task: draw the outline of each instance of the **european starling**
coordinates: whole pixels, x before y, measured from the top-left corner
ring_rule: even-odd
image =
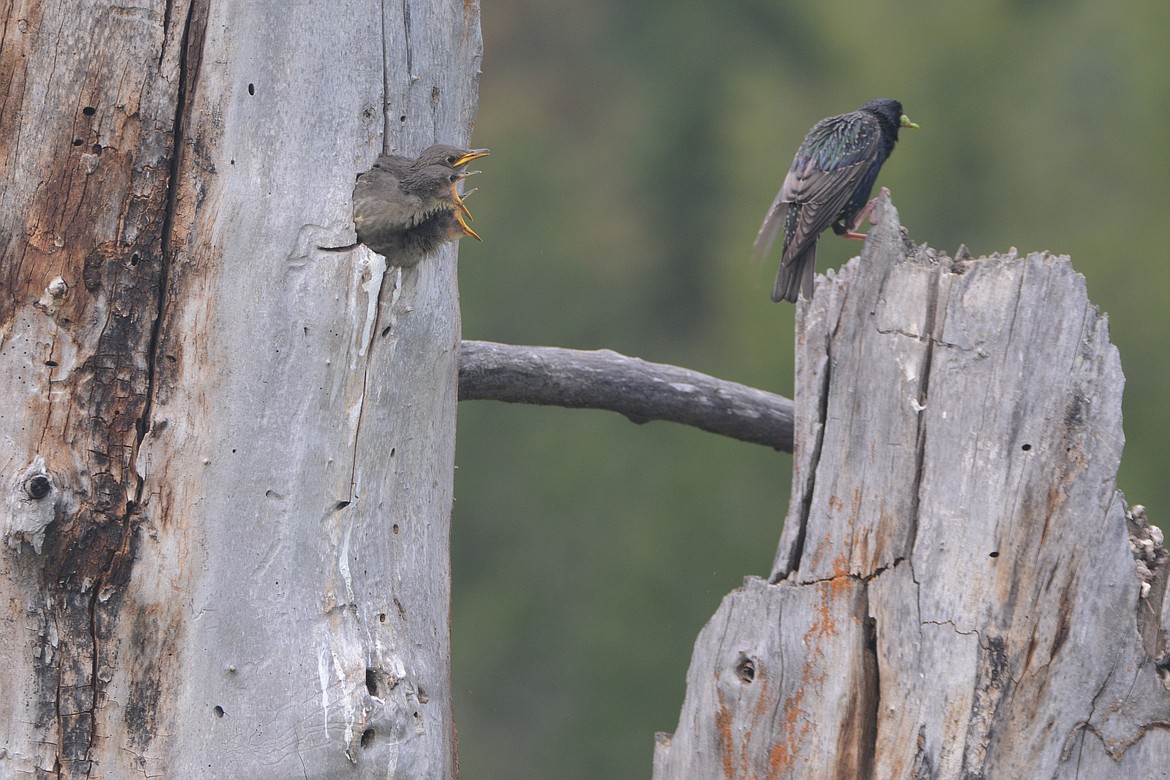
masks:
[[[782,226],[784,235],[783,253],[772,296],[773,301],[796,301],[799,295],[811,299],[815,270],[816,243],[820,234],[831,225],[836,234],[849,238],[865,238],[855,231],[868,216],[873,204],[867,203],[879,170],[892,151],[901,127],[918,128],[902,111],[901,102],[891,99],[877,99],[866,104],[857,111],[820,120],[806,135],[779,192],[760,227],[755,243],[756,257],[767,256]]]
[[[381,155],[375,163],[372,170],[362,175],[381,179],[383,173],[400,180],[405,180],[412,170],[417,171],[433,165],[439,165],[457,171],[471,161],[489,155],[489,149],[476,149],[466,150],[443,144],[436,144],[426,149],[415,159],[399,155]],[[457,190],[453,190],[454,201],[466,217],[470,216]],[[465,172],[467,176],[478,172]],[[375,175],[375,171],[382,172]]]
[[[353,196],[354,220],[358,241],[386,258],[391,265],[412,266],[447,242],[469,235],[479,240],[479,236],[466,224],[465,217],[471,218],[457,188],[460,180],[479,172],[462,170],[468,162],[488,154],[486,149],[464,150],[445,145],[435,145],[427,149],[416,159],[395,155],[381,155],[371,169],[358,177]],[[342,247],[321,247],[329,252],[353,249],[357,243]]]

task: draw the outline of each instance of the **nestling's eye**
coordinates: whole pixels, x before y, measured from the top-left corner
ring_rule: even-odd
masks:
[[[458,161],[459,157],[455,155],[447,155],[446,162],[450,165],[454,165]]]

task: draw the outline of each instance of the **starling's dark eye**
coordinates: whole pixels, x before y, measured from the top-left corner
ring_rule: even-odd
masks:
[[[446,160],[449,165],[453,165],[459,160],[458,156],[454,155],[448,155]]]

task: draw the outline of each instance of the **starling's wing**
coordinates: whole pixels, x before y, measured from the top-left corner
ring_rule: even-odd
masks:
[[[421,207],[418,198],[406,194],[401,190],[399,178],[385,168],[375,167],[358,177],[353,194],[354,219],[358,240],[380,254],[387,254],[378,247],[386,248],[389,242],[398,241],[398,235],[413,224],[415,215]]]
[[[880,154],[881,146],[881,132],[876,120],[861,111],[822,120],[806,135],[776,200],[798,206],[799,210],[786,227],[782,264],[790,263],[816,241],[819,235],[831,225],[851,198]]]

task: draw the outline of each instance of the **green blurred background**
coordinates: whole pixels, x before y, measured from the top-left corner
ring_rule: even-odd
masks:
[[[792,395],[793,307],[768,301],[775,266],[750,264],[750,243],[803,135],[814,122],[877,97],[898,97],[922,131],[906,132],[881,176],[914,239],[952,253],[963,242],[977,256],[1016,247],[1071,255],[1095,303],[1108,314],[1126,373],[1127,448],[1119,483],[1131,502],[1147,504],[1155,522],[1170,513],[1170,408],[1163,396],[1170,383],[1170,266],[1165,255],[1170,187],[1170,5],[1161,0],[1123,2],[857,2],[485,0],[482,7],[485,52],[475,144],[492,147],[471,202],[485,244],[462,241],[460,269],[464,338],[615,350]],[[644,778],[650,775],[654,732],[675,730],[693,641],[726,592],[770,568],[789,494],[791,456],[662,423],[638,427],[612,414],[476,402],[460,405],[453,545],[455,695],[462,771],[465,778]],[[840,265],[861,247],[828,234],[820,244],[819,270]]]

